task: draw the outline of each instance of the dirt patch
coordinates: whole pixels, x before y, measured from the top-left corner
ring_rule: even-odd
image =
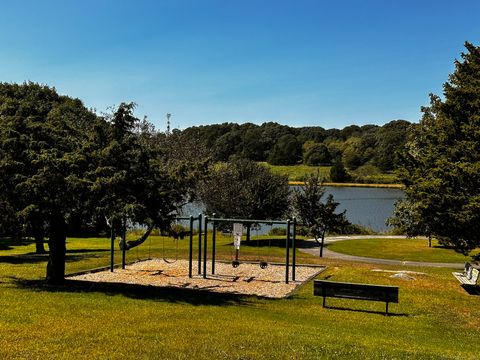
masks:
[[[297,265],[296,270],[296,280],[285,284],[285,266],[271,264],[265,269],[261,269],[259,264],[243,263],[235,269],[229,263],[215,262],[215,275],[211,274],[211,262],[207,262],[207,278],[196,274],[196,264],[194,264],[194,274],[192,278],[188,278],[188,260],[179,260],[173,263],[167,263],[161,259],[151,259],[127,265],[125,270],[117,269],[113,272],[105,270],[69,276],[68,279],[103,283],[116,283],[163,287],[172,287],[192,289],[224,293],[230,293],[246,295],[253,295],[270,298],[280,298],[287,297],[303,284],[325,270],[326,267]]]

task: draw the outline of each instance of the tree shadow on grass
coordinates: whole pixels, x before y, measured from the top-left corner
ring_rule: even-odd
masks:
[[[0,250],[11,250],[15,247],[22,246],[26,246],[32,244],[33,242],[32,240],[24,239],[17,239],[6,237],[0,237]]]
[[[35,291],[75,293],[102,293],[108,296],[122,295],[128,298],[143,300],[149,300],[182,304],[223,306],[248,304],[247,297],[243,295],[234,294],[218,293],[184,288],[147,286],[135,284],[115,283],[104,283],[74,280],[67,279],[63,285],[48,285],[42,280],[30,280],[11,277],[14,284],[18,287],[26,290]]]
[[[328,309],[338,310],[355,312],[359,312],[372,314],[376,314],[385,316],[385,311],[375,311],[371,310],[355,309],[344,307],[334,306],[330,306],[326,305],[325,308]],[[409,315],[405,313],[394,313],[389,311],[388,315],[386,316],[390,317],[409,317]]]
[[[0,256],[0,263],[3,263],[15,265],[24,264],[34,264],[48,261],[49,255],[48,253],[44,254],[27,253],[27,254],[10,255]],[[84,255],[70,255],[66,254],[66,262],[74,262],[83,260],[87,258],[98,257],[100,256]]]
[[[48,259],[48,254],[42,254],[38,255],[34,254],[22,254],[20,255],[12,255],[0,256],[0,263],[4,263],[16,265],[21,264],[33,264],[42,262],[46,262]]]
[[[312,248],[318,248],[319,246],[319,245],[316,241],[306,240],[297,240],[296,243],[296,247],[299,248],[307,249]],[[327,245],[328,244],[323,245],[326,247]]]
[[[73,253],[71,254],[80,253],[87,253],[104,252],[110,252],[110,249],[80,249],[68,250],[67,248],[66,253],[68,254]]]

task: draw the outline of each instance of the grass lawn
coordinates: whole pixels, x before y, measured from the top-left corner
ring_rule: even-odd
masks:
[[[272,300],[188,291],[130,292],[126,291],[44,287],[35,281],[44,278],[47,257],[32,255],[35,246],[30,242],[16,243],[0,238],[0,358],[11,359],[59,358],[112,359],[366,359],[477,359],[480,349],[479,335],[480,297],[467,294],[453,277],[450,269],[411,268],[425,273],[412,281],[390,278],[391,273],[370,271],[378,266],[317,258],[298,252],[301,261],[328,265],[328,270],[319,276],[333,280],[400,286],[400,303],[390,305],[393,316],[383,317],[384,303],[337,299],[328,299],[326,304],[335,308],[322,309],[320,298],[313,297],[311,281],[290,299]],[[109,239],[69,239],[67,246],[67,273],[109,264]],[[269,260],[283,259],[282,241],[270,241],[271,247],[242,246],[241,257],[268,256]],[[163,238],[153,237],[149,242],[128,252],[128,260],[150,255],[162,257]],[[230,237],[218,237],[218,254],[229,260],[231,255]],[[169,258],[175,257],[176,247],[172,239],[165,239],[165,251]],[[179,256],[186,256],[187,240],[179,243]],[[382,266],[383,270],[408,269],[404,267]],[[266,245],[268,240],[262,239],[260,243]]]
[[[333,251],[350,255],[408,261],[438,262],[449,263],[461,263],[471,261],[471,257],[460,254],[451,249],[440,246],[436,240],[432,240],[432,247],[428,248],[428,241],[424,239],[399,239],[374,238],[370,239],[339,241],[331,244],[327,247]],[[475,254],[480,251],[476,250]]]

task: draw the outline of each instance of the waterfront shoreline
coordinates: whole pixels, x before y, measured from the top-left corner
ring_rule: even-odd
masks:
[[[339,183],[329,182],[325,182],[321,185],[325,186],[334,187],[356,187],[377,188],[382,188],[403,189],[405,185],[399,184],[387,184],[365,183]],[[304,185],[304,181],[289,181],[289,185]]]

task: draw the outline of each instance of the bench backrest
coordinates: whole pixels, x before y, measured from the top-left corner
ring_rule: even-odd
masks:
[[[346,298],[378,301],[398,303],[398,287],[392,286],[360,284],[341,282],[336,282],[324,280],[314,280],[314,295],[326,297],[331,297]]]

